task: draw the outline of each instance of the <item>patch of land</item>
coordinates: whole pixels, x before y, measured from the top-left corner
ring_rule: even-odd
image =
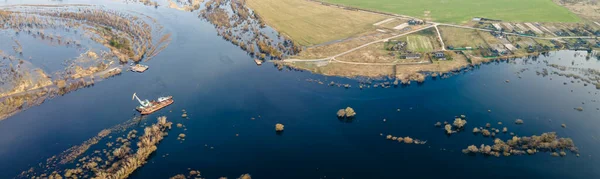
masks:
[[[401,59],[401,55],[392,54],[395,52],[386,50],[384,41],[379,43],[376,43],[347,54],[336,58],[336,60],[347,62],[363,63],[384,64],[391,64],[389,65],[398,64],[402,64],[404,63],[406,64],[426,62],[428,61],[421,58],[413,59]]]
[[[375,41],[379,39],[385,38],[390,36],[390,34],[381,33],[376,31],[369,31],[371,32],[366,32],[362,34],[358,35],[358,37],[350,38],[338,41],[333,43],[329,43],[311,47],[308,47],[296,55],[288,58],[303,59],[315,59],[326,58],[347,51],[351,49],[370,42]]]
[[[369,77],[377,77],[392,76],[406,84],[412,81],[421,81],[423,75],[433,74],[438,75],[455,72],[467,67],[499,59],[506,59],[540,54],[553,50],[566,49],[591,50],[599,48],[600,44],[597,40],[593,40],[594,35],[600,34],[599,30],[587,23],[503,23],[487,19],[470,22],[469,26],[464,26],[422,21],[418,19],[400,20],[406,17],[398,16],[397,17],[384,19],[373,24],[377,29],[356,35],[350,38],[326,43],[310,47],[296,55],[275,63],[297,69],[308,70],[316,73],[335,76],[354,77],[360,76]],[[323,4],[328,7],[343,8],[335,5]],[[513,29],[506,33],[505,29]],[[366,68],[357,68],[362,65]],[[358,12],[373,13],[363,11]],[[395,70],[390,71],[390,67]]]
[[[215,26],[219,36],[221,36],[226,40],[239,47],[257,60],[281,59],[282,57],[296,54],[301,51],[301,47],[287,37],[283,36],[279,33],[267,27],[265,23],[258,14],[248,8],[245,0],[208,0],[205,4],[206,8],[202,9],[199,17],[203,18]],[[276,33],[276,36],[271,35]]]
[[[407,20],[396,18],[394,18],[394,19],[385,23],[379,25],[382,27],[389,29],[400,29],[404,26],[406,26]]]
[[[448,49],[463,49],[468,48],[475,49],[479,47],[487,47],[485,41],[481,38],[476,30],[451,27],[441,26],[443,27],[439,27],[442,38],[447,47],[454,47]]]
[[[600,20],[600,4],[595,0],[552,0],[556,3],[567,8],[571,11],[580,16],[587,19],[596,21],[596,22]]]
[[[248,0],[247,4],[252,9],[269,25],[281,33],[289,37],[294,41],[305,46],[310,46],[327,42],[346,38],[375,28],[373,24],[388,18],[382,15],[357,11],[346,10],[328,6],[324,6],[316,2],[292,0]]]
[[[296,69],[307,70],[316,73],[328,76],[358,77],[371,77],[376,78],[385,76],[392,77],[394,76],[395,67],[392,65],[381,65],[355,64],[351,64],[336,62],[321,62],[317,63],[311,62],[276,62],[279,64],[285,65]]]
[[[168,0],[169,4],[169,8],[171,8],[183,11],[192,11],[197,10],[199,9],[201,4],[204,1],[202,0]]]
[[[550,0],[529,0],[525,1],[519,0],[498,0],[488,1],[466,0],[447,0],[443,1],[435,0],[421,0],[417,1],[411,0],[376,0],[372,1],[356,0],[323,0],[326,2],[345,5],[371,10],[412,16],[422,18],[428,18],[433,21],[452,23],[464,23],[469,21],[474,17],[482,17],[511,22],[579,22],[580,20],[575,14],[571,13],[568,9],[561,7]]]
[[[140,120],[134,119],[107,129],[102,130],[95,136],[79,145],[74,146],[57,155],[50,157],[43,164],[36,165],[21,173],[17,178],[122,178],[126,178],[139,168],[143,166],[152,155],[158,148],[158,144],[168,135],[168,131],[172,128],[172,122],[167,121],[166,117],[162,116],[158,118],[157,122],[143,128],[143,132],[138,135],[138,131],[134,129],[130,130],[125,136],[124,132],[134,125],[139,124]],[[87,150],[96,145],[100,142],[105,143],[106,148],[97,148],[92,152]],[[114,140],[111,135],[119,135],[123,135]],[[108,135],[108,140],[101,140],[107,137]]]

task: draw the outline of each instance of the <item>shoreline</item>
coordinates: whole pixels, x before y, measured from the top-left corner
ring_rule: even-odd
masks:
[[[565,51],[578,51],[576,50],[571,50],[564,49],[560,50],[556,50],[545,52],[536,52],[531,54],[523,55],[518,55],[506,56],[494,58],[485,58],[477,57],[482,60],[476,62],[472,62],[464,66],[458,66],[451,68],[447,70],[433,71],[426,70],[418,71],[417,73],[425,76],[426,77],[441,77],[453,73],[462,71],[466,69],[484,64],[487,64],[496,61],[504,61],[514,59],[520,59],[525,58],[538,57],[541,55],[554,52]],[[383,79],[388,78],[403,81],[400,79],[400,75],[412,75],[410,74],[396,72],[396,74],[380,75],[371,76],[353,75],[340,75],[324,73],[321,73],[317,70],[311,69],[304,66],[294,65],[297,62],[272,61],[276,65],[282,65],[286,67],[298,70],[307,71],[318,75],[336,77],[341,77],[351,79],[367,78],[372,79]],[[394,65],[386,65],[395,67],[399,66],[403,66],[422,65],[420,64],[396,64]],[[416,81],[421,83],[424,81],[413,80],[409,81]],[[410,82],[405,82],[402,84],[410,84]],[[302,63],[304,62],[298,61],[296,61]],[[438,74],[433,76],[432,74]],[[327,62],[330,63],[335,63],[333,62]]]

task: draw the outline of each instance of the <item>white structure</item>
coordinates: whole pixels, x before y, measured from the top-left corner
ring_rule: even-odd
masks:
[[[143,100],[145,101],[140,100],[137,96],[135,92],[132,97],[132,100],[137,99],[141,106],[141,107],[145,107],[150,106],[150,102],[147,100]]]

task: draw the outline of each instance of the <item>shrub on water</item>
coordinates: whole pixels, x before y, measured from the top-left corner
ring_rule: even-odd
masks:
[[[284,130],[284,125],[283,124],[277,123],[275,126],[276,131],[278,131],[279,132]]]
[[[517,119],[515,122],[515,124],[519,124],[519,125],[524,123],[525,122],[521,119]]]

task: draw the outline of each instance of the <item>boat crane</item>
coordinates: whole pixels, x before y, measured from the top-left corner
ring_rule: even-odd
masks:
[[[137,95],[136,94],[135,92],[132,97],[132,100],[137,99],[141,106],[142,107],[147,107],[151,105],[150,101],[146,99],[146,100],[143,101],[139,99]]]
[[[135,108],[143,115],[145,115],[150,114],[159,110],[167,106],[172,104],[174,102],[172,98],[172,96],[160,97],[156,100],[148,101],[150,100],[142,100],[134,93],[132,97],[132,100],[138,99],[137,100],[140,104],[141,105]]]

